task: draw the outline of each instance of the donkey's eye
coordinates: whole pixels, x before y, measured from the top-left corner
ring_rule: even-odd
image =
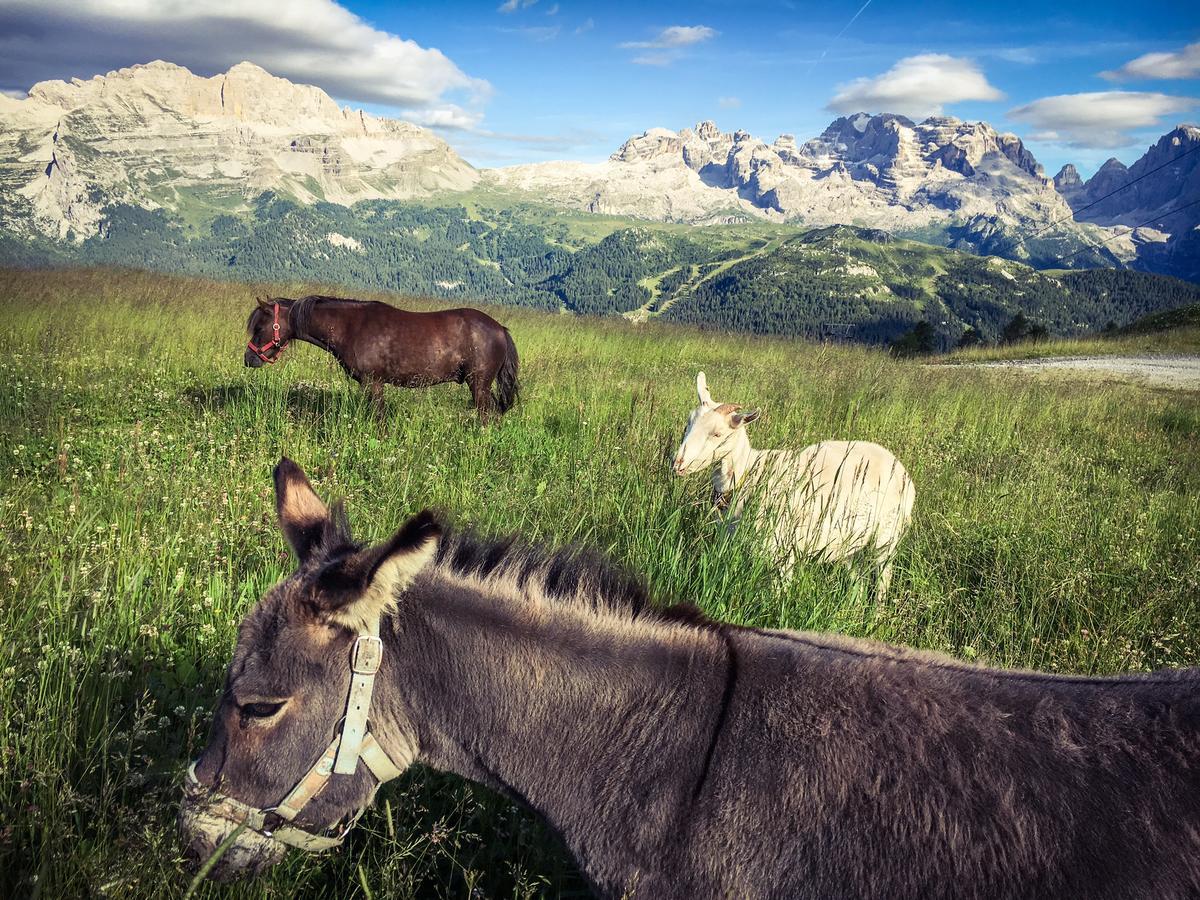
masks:
[[[255,702],[242,705],[238,708],[243,715],[255,718],[269,718],[278,713],[284,704],[280,702],[273,703],[269,702]]]

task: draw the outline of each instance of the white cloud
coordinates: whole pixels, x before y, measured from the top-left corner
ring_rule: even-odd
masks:
[[[529,7],[537,3],[539,0],[505,0],[497,9],[498,12],[506,14],[515,12],[520,9]]]
[[[899,113],[918,119],[941,113],[945,105],[965,101],[990,101],[1002,99],[1004,95],[989,83],[983,73],[972,60],[943,54],[923,54],[902,59],[886,72],[873,78],[861,78],[841,87],[826,107],[831,111],[846,113],[864,111],[878,113]]]
[[[583,34],[593,29],[595,25],[594,18],[589,17],[575,29],[575,34]]]
[[[714,29],[704,25],[686,26],[675,25],[665,28],[649,41],[628,41],[618,45],[623,49],[648,50],[653,52],[641,53],[631,58],[631,62],[638,65],[665,66],[669,65],[681,57],[685,48],[710,40],[720,34]]]
[[[1107,91],[1053,96],[1039,99],[1011,110],[1007,114],[1009,118],[1026,122],[1036,130],[1027,136],[1029,140],[1062,143],[1079,148],[1112,148],[1128,146],[1134,139],[1133,130],[1160,125],[1162,117],[1187,111],[1197,106],[1197,99],[1152,92]]]
[[[492,90],[486,81],[468,75],[443,53],[373,27],[332,0],[290,0],[285,4],[262,4],[233,0],[83,0],[67,4],[47,4],[41,0],[8,0],[0,6],[0,89],[22,88],[43,79],[90,75],[159,58],[183,65],[200,74],[213,74],[243,60],[253,61],[274,74],[293,81],[318,85],[337,98],[444,115],[462,101],[479,109]]]
[[[558,3],[554,3],[546,10],[545,14],[548,16],[553,16],[557,15],[560,10],[560,6]]]
[[[640,54],[631,58],[631,62],[638,65],[655,66],[663,67],[669,65],[678,58],[676,54],[666,53],[648,53],[646,54]]]
[[[503,33],[519,35],[534,41],[543,42],[556,39],[560,32],[560,25],[552,26],[527,26],[497,29]]]
[[[1200,42],[1188,45],[1177,51],[1148,53],[1134,59],[1114,71],[1101,72],[1102,77],[1111,80],[1146,79],[1188,79],[1200,76]]]
[[[413,123],[440,130],[459,131],[477,131],[483,117],[482,111],[465,109],[455,104],[445,104],[440,106],[399,110],[402,118]]]
[[[723,96],[718,98],[718,106],[727,109],[732,109],[741,108],[742,102],[740,98],[733,96]]]
[[[711,27],[699,25],[697,26],[671,26],[664,29],[653,39],[649,41],[633,41],[622,43],[620,47],[628,49],[673,49],[692,45],[706,41],[716,36],[718,32]]]

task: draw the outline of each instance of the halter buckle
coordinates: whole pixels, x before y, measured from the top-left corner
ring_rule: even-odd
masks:
[[[356,639],[351,656],[351,669],[355,674],[370,675],[376,674],[380,668],[383,652],[383,644],[381,638],[371,635],[361,635]]]

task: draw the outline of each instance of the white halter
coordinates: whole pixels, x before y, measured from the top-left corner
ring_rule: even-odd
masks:
[[[327,784],[334,774],[354,775],[360,757],[380,785],[399,776],[403,770],[395,764],[366,728],[375,678],[382,662],[383,644],[379,634],[379,625],[376,621],[367,632],[357,636],[349,658],[352,678],[341,728],[316,762],[276,806],[269,808],[253,807],[201,784],[195,773],[195,761],[189,766],[187,790],[190,794],[205,799],[213,810],[223,817],[290,846],[312,852],[319,852],[339,846],[365,809],[361,808],[332,836],[314,834],[292,824],[273,825],[275,818],[289,824]]]

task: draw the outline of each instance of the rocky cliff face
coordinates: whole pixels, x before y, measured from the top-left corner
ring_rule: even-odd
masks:
[[[1116,228],[1136,251],[1140,267],[1193,280],[1200,280],[1200,206],[1189,206],[1200,194],[1200,127],[1180,125],[1162,137],[1138,160],[1129,167],[1111,158],[1086,182],[1081,182],[1072,165],[1063,168],[1075,174],[1074,180],[1055,181],[1059,191],[1076,212],[1076,220]]]
[[[1133,224],[1159,214],[1164,217],[1163,224],[1170,231],[1181,230],[1200,222],[1200,210],[1180,212],[1178,224],[1173,225],[1166,219],[1169,211],[1200,195],[1200,127],[1181,125],[1159,139],[1141,158],[1128,168],[1116,159],[1110,159],[1070,197],[1072,207],[1077,209],[1092,202],[1096,204],[1080,214],[1084,220],[1108,224]]]
[[[1070,203],[1073,197],[1083,190],[1083,182],[1075,166],[1071,164],[1065,164],[1053,179],[1056,190]]]
[[[571,206],[648,218],[706,222],[733,211],[764,218],[822,225],[848,223],[899,230],[957,229],[964,246],[977,249],[997,236],[1029,225],[1033,229],[1055,218],[1070,218],[1070,209],[1017,136],[998,133],[986,123],[970,123],[942,115],[917,124],[903,116],[859,114],[836,119],[820,136],[800,144],[788,133],[769,144],[742,131],[727,133],[708,121],[678,132],[658,128],[629,139],[607,162],[592,165],[549,163],[494,170],[484,177],[492,183],[540,191]]]
[[[81,240],[102,227],[104,205],[115,202],[176,211],[190,204],[234,210],[265,189],[307,203],[321,200],[342,204],[368,199],[404,199],[436,191],[466,189],[479,180],[476,171],[433,134],[414,125],[340,107],[320,89],[276,78],[251,63],[241,63],[223,74],[206,79],[170,63],[154,62],[79,81],[39,83],[23,101],[0,97],[0,205],[10,227],[34,227],[57,238]]]

